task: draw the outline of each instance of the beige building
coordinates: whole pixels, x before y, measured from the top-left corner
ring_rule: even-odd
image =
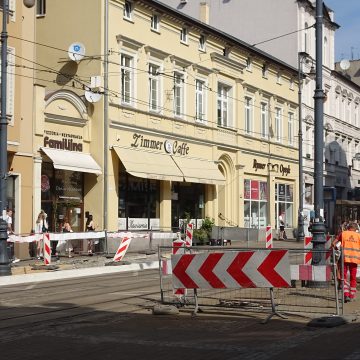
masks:
[[[296,227],[298,201],[297,70],[278,60],[236,39],[154,1],[96,1],[90,8],[88,0],[46,2],[46,9],[39,7],[36,26],[37,45],[36,122],[34,132],[35,197],[38,208],[43,207],[50,215],[50,227],[57,231],[64,217],[69,217],[74,229],[83,229],[86,212],[91,212],[100,228],[137,230],[178,228],[185,217],[189,217],[199,224],[207,215],[220,225],[259,228],[270,224],[275,226],[279,215],[283,216],[288,227]]]
[[[9,16],[7,26],[8,39],[7,85],[7,117],[8,121],[7,132],[8,169],[7,184],[7,202],[5,206],[13,210],[13,229],[16,234],[29,234],[33,228],[34,219],[33,204],[33,150],[32,146],[33,120],[33,87],[34,65],[34,26],[35,22],[34,11],[25,7],[22,1],[9,0]],[[22,246],[15,244],[15,255],[19,257],[28,256],[28,245]]]

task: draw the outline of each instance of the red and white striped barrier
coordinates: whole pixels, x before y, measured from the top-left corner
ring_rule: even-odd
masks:
[[[44,264],[46,265],[50,265],[51,263],[51,253],[50,238],[49,233],[44,233],[43,236],[43,244],[44,250],[43,248],[44,260]]]
[[[120,244],[116,253],[113,259],[114,262],[118,262],[122,260],[124,257],[130,245],[131,241],[132,238],[137,237],[141,237],[145,238],[149,237],[149,234],[139,234],[127,232],[128,233],[123,232],[121,233],[116,233],[123,236],[121,236],[122,238]]]
[[[118,249],[113,259],[114,262],[118,262],[122,260],[124,257],[126,253],[131,242],[131,237],[126,236],[124,237],[123,237],[121,241]]]
[[[305,236],[304,239],[304,249],[307,250],[311,250],[313,246],[312,245],[312,236]],[[304,264],[306,265],[310,265],[312,260],[312,252],[310,251],[306,251],[304,254]]]
[[[178,234],[178,239],[174,241],[173,242],[173,249],[172,253],[175,254],[184,254],[185,252],[186,241],[183,241],[180,236],[180,234]],[[174,288],[173,292],[175,296],[181,297],[185,296],[187,293],[185,288]]]
[[[187,247],[191,247],[193,242],[193,230],[194,224],[190,223],[188,223],[186,228],[186,232],[185,245]]]
[[[330,281],[332,278],[332,270],[331,265],[320,265],[316,266],[308,265],[291,265],[291,280],[314,281]]]
[[[325,250],[327,250],[325,258],[326,258],[326,262],[329,263],[331,259],[332,252],[331,250],[332,236],[328,234],[326,237]],[[312,241],[312,236],[309,236],[304,238],[304,249],[306,250],[310,249],[309,250],[313,248]],[[311,265],[312,257],[312,253],[313,252],[309,251],[304,254],[304,264],[307,265]]]
[[[201,288],[205,289],[244,288],[254,288],[263,287],[267,288],[280,287],[291,287],[289,256],[288,250],[254,250],[254,251],[215,253],[181,254],[172,255],[172,278],[174,288],[183,288],[192,289]]]
[[[273,242],[272,227],[270,226],[266,226],[266,249],[272,249],[273,247]]]

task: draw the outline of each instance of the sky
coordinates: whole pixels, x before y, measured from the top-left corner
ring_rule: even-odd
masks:
[[[339,61],[343,59],[347,59],[351,60],[360,59],[360,0],[324,0],[324,3],[334,11],[335,15],[334,21],[341,27],[335,32],[335,60]]]

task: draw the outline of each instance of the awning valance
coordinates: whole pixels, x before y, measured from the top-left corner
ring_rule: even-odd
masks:
[[[168,153],[159,153],[137,149],[114,147],[113,148],[116,153],[123,164],[127,172],[134,176],[138,177],[161,180],[176,181],[183,182],[183,175]]]
[[[211,161],[203,159],[185,158],[184,157],[172,156],[173,159],[176,163],[184,175],[185,181],[190,182],[210,184],[219,185],[225,185],[225,178],[219,170],[215,163]]]
[[[54,168],[58,169],[75,171],[89,173],[93,173],[98,175],[102,173],[101,167],[97,163],[90,154],[86,153],[64,150],[42,147],[41,150],[53,161]]]

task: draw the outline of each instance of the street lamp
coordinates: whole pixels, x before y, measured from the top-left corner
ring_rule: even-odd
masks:
[[[304,227],[303,206],[304,208],[303,199],[303,143],[302,120],[302,90],[303,80],[305,76],[303,72],[302,64],[310,59],[310,55],[305,52],[299,52],[298,55],[298,117],[299,122],[298,127],[298,153],[299,159],[299,199],[298,222],[297,241],[302,242],[304,241],[305,234],[304,233]],[[314,74],[314,69],[312,66],[309,75],[312,78]]]
[[[316,0],[316,21],[315,25],[316,31],[316,80],[314,97],[315,103],[315,111],[314,115],[315,121],[315,147],[314,180],[315,189],[314,190],[314,203],[315,217],[312,229],[313,238],[312,242],[314,251],[312,259],[312,265],[321,265],[325,264],[325,254],[322,252],[320,253],[315,250],[325,250],[325,236],[323,187],[323,136],[323,104],[325,96],[322,86],[322,66],[323,28],[323,0]]]
[[[7,49],[8,51],[7,42],[8,37],[7,30],[7,25],[9,10],[9,0],[2,0],[3,10],[1,40],[1,106],[0,129],[0,276],[11,275],[10,264],[7,249],[7,240],[8,236],[7,231],[6,212],[7,196],[6,196],[8,169],[7,144],[7,124],[8,126],[7,117]],[[23,0],[26,7],[30,8],[35,5],[35,0]]]

